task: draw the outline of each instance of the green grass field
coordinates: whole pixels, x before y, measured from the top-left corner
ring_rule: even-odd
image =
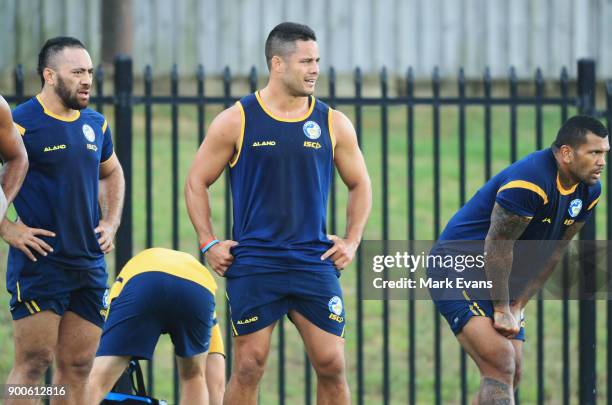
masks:
[[[153,201],[154,245],[171,247],[171,192],[170,115],[168,107],[154,107],[153,177]],[[406,112],[404,107],[390,107],[389,112],[389,239],[407,240],[407,157]],[[416,240],[434,239],[433,196],[432,110],[428,106],[415,109],[415,212]],[[442,227],[459,206],[458,112],[456,108],[444,107],[441,111],[441,223]],[[382,235],[382,204],[383,200],[380,119],[379,108],[367,106],[364,110],[362,147],[373,183],[373,209],[364,239],[380,239]],[[364,318],[365,404],[379,404],[382,397],[382,302],[364,300]],[[433,345],[434,308],[430,301],[416,301],[416,395],[418,403],[431,404],[434,398]],[[408,394],[408,346],[407,301],[391,301],[390,305],[391,391],[392,403],[406,403]],[[197,120],[195,107],[182,107],[180,108],[179,173],[180,249],[197,254],[197,242],[186,212],[182,192],[184,179],[197,147]],[[546,301],[545,306],[545,395],[547,403],[560,403],[563,365],[561,361],[561,301]],[[133,207],[135,252],[145,247],[145,202],[144,116],[142,107],[136,107],[134,119]],[[482,107],[470,107],[466,109],[467,197],[471,196],[484,182],[484,116]],[[290,322],[285,322],[286,340],[286,385],[287,403],[301,403],[304,395],[304,356],[298,336]],[[442,403],[458,403],[460,398],[459,371],[459,347],[444,321],[442,331]],[[356,395],[356,270],[353,266],[344,271],[342,278],[348,322],[346,351],[350,387]],[[523,379],[520,392],[522,403],[534,403],[537,397],[536,366],[535,303],[527,307],[527,335]],[[492,152],[493,174],[510,163],[509,108],[495,106],[492,110]],[[160,342],[155,357],[155,396],[172,399],[172,366],[170,341],[164,337]],[[0,295],[0,381],[4,381],[11,367],[12,351],[8,293]],[[518,112],[519,158],[535,149],[535,116],[532,108],[520,107]],[[599,398],[605,398],[606,390],[606,344],[605,302],[598,302],[598,376]],[[265,404],[277,402],[277,363],[278,340],[275,334],[267,371],[260,389],[260,403]],[[571,305],[571,335],[570,339],[572,404],[577,402],[578,382],[578,305],[574,300]],[[224,237],[224,176],[212,188],[213,219],[218,236]],[[562,121],[558,108],[544,108],[544,145],[549,145]],[[346,192],[338,178],[337,233],[343,233]],[[605,239],[605,197],[598,207],[598,239]],[[468,370],[468,386],[472,396],[479,384],[477,370],[470,364]],[[221,323],[225,327],[223,291],[217,297]],[[221,109],[207,108],[207,122]],[[0,261],[6,262],[6,246],[1,244]],[[112,254],[108,259],[110,273],[114,273],[114,258]],[[340,108],[354,119],[353,107]],[[110,107],[106,112],[110,123],[113,119]]]

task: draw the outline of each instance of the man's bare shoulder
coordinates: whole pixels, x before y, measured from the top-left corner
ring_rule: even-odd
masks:
[[[0,128],[11,127],[12,127],[13,123],[10,106],[9,105],[5,99],[0,95]]]
[[[338,110],[333,109],[331,110],[332,118],[332,129],[333,133],[336,138],[337,143],[353,142],[356,138],[356,133],[353,125],[349,118],[342,112]]]
[[[209,127],[208,134],[215,136],[222,136],[227,139],[228,138],[235,140],[240,136],[244,118],[244,114],[242,108],[239,104],[234,104],[234,105],[226,109],[217,115]]]
[[[10,107],[7,101],[0,95],[0,113],[4,114],[8,112],[9,113],[11,112]]]

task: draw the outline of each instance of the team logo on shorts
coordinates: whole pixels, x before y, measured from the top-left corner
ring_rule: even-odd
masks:
[[[316,122],[312,121],[308,121],[303,125],[303,130],[306,136],[310,139],[314,140],[319,138],[321,134],[321,129],[320,127]]]
[[[104,309],[108,309],[109,305],[109,289],[106,289],[104,295],[103,294],[102,304]]]
[[[95,140],[95,133],[92,127],[87,124],[84,124],[82,128],[83,133],[85,137],[88,142],[94,142]]]
[[[343,304],[341,298],[337,296],[335,296],[330,299],[328,303],[328,307],[329,311],[338,316],[342,315],[343,308]]]
[[[568,209],[569,215],[573,218],[575,218],[581,212],[582,206],[583,205],[581,200],[579,199],[575,199],[570,202],[570,204]]]

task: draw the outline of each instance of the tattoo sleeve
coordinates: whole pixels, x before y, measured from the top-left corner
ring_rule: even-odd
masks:
[[[479,393],[478,400],[480,405],[509,405],[514,403],[512,386],[503,382],[488,377],[484,377],[481,383],[481,388]]]
[[[520,237],[527,227],[532,218],[525,217],[512,213],[495,203],[491,216],[491,223],[485,241],[485,272],[487,279],[492,282],[491,294],[491,298],[495,306],[509,304],[509,290],[508,283],[513,261],[513,249],[515,241]]]

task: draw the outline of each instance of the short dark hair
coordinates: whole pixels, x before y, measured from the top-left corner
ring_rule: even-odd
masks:
[[[79,40],[73,37],[61,36],[59,37],[55,37],[47,40],[40,51],[38,57],[38,65],[37,70],[41,80],[41,86],[44,86],[44,81],[43,72],[45,68],[49,66],[51,58],[65,48],[77,48],[86,49],[83,43]]]
[[[294,49],[294,42],[299,40],[304,41],[316,41],[316,36],[313,30],[306,25],[290,22],[283,22],[272,29],[272,30],[269,34],[265,43],[265,55],[268,68],[270,67],[272,57],[276,55],[284,56]]]
[[[591,133],[602,138],[608,137],[608,131],[604,125],[598,120],[592,117],[583,115],[577,115],[570,118],[563,124],[559,130],[556,138],[552,146],[557,149],[564,145],[568,145],[574,148],[578,147],[586,142],[586,134]]]

